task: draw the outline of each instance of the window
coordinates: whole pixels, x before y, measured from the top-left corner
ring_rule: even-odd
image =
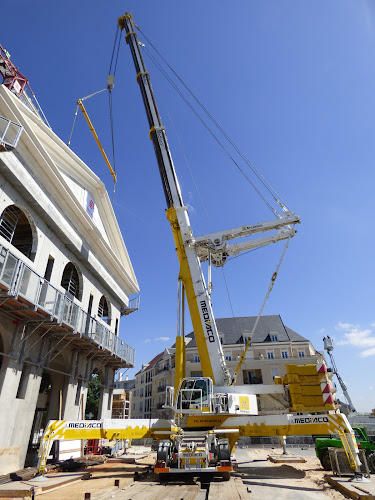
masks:
[[[305,357],[305,353],[302,351],[298,351],[298,356],[301,358]]]
[[[200,360],[199,356],[195,355],[197,356],[194,356],[194,361],[195,363],[199,363],[200,361]]]
[[[282,358],[288,358],[288,352],[286,351],[282,351],[281,354],[282,354]]]
[[[273,351],[268,351],[267,354],[267,358],[270,359],[274,359],[274,355]]]
[[[277,335],[273,334],[272,336],[271,334],[271,341],[273,342],[277,342],[278,340],[278,339]]]
[[[10,243],[29,259],[34,260],[35,254],[32,250],[33,244],[33,232],[28,218],[24,212],[14,205],[9,205],[3,212],[0,218],[0,235]]]
[[[68,292],[79,300],[81,300],[80,285],[79,275],[76,267],[71,261],[65,266],[61,282],[61,286],[68,291]]]
[[[232,359],[231,355],[227,355],[226,357],[225,355],[225,360],[227,361],[231,361]]]
[[[45,272],[44,277],[47,281],[51,281],[51,276],[54,263],[54,258],[50,255],[49,255],[47,263]]]
[[[224,340],[222,336],[220,336],[220,343],[223,344],[224,342]]]
[[[110,324],[109,312],[109,308],[108,303],[104,295],[103,294],[99,301],[98,312],[98,317],[100,318],[108,324]]]

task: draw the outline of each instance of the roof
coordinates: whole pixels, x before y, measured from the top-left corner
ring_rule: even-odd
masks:
[[[146,368],[144,370],[143,368],[136,373],[135,376],[136,376],[142,372],[143,371],[151,369],[159,360],[163,355],[164,353],[164,351],[158,354],[148,363]]]
[[[277,342],[307,342],[307,339],[284,325],[280,315],[269,315],[265,316],[261,316],[259,322],[252,338],[252,344],[257,343],[272,342],[271,335],[277,335]],[[251,316],[247,317],[223,318],[215,319],[219,334],[223,336],[223,345],[236,344],[244,344],[244,337],[250,336],[256,320],[257,316]],[[193,331],[186,336],[192,339],[187,346],[191,347],[197,347]]]

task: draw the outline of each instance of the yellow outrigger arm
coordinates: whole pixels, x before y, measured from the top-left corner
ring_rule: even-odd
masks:
[[[104,150],[100,142],[97,134],[88,115],[83,103],[82,99],[78,99],[77,104],[80,108],[85,118],[94,137],[100,150],[105,161],[115,182],[117,181],[117,177],[116,174],[112,168],[112,167]]]

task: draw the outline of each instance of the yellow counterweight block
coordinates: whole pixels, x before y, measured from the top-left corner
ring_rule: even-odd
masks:
[[[286,369],[287,373],[283,380],[284,385],[288,385],[291,402],[291,412],[316,412],[327,411],[336,409],[334,396],[333,392],[334,390],[329,379],[325,362],[320,364],[296,365],[286,365]]]

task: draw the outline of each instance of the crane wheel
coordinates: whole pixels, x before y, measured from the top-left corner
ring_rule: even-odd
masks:
[[[330,459],[329,452],[327,451],[321,456],[320,461],[323,468],[323,469],[327,471],[332,470],[331,460]]]
[[[229,481],[231,476],[231,473],[229,472],[223,472],[222,475],[224,481]]]
[[[367,456],[367,461],[371,474],[375,474],[375,453],[373,452]]]

